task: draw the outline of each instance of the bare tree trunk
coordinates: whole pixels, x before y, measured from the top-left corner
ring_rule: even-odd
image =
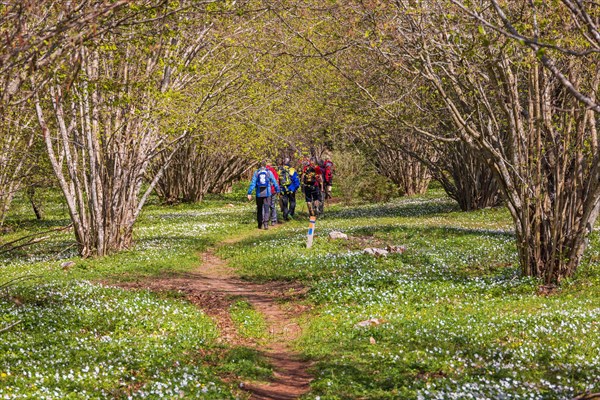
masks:
[[[44,113],[44,104],[38,96],[35,101],[38,119],[43,132],[50,161],[66,200],[81,255],[87,257],[96,255],[100,256],[130,247],[132,243],[133,225],[147,196],[139,195],[151,161],[160,149],[167,145],[167,138],[159,133],[151,114],[152,100],[150,96],[145,97],[142,108],[128,99],[143,99],[144,93],[135,92],[130,88],[135,86],[135,79],[143,80],[147,70],[131,67],[126,63],[112,64],[105,62],[101,68],[97,49],[90,52],[81,48],[82,70],[83,78],[72,85],[68,94],[57,85],[49,86],[49,92],[52,103],[51,113]],[[122,91],[101,92],[99,82],[113,80],[125,83]],[[57,132],[52,133],[45,114],[51,114],[56,121]],[[150,185],[149,191],[153,189],[155,182]],[[160,174],[163,166],[155,171]]]
[[[428,49],[421,53],[422,71],[444,102],[462,140],[485,158],[494,171],[503,190],[515,225],[517,244],[523,274],[540,278],[547,283],[555,283],[573,274],[580,261],[586,245],[586,239],[597,219],[600,199],[600,162],[597,150],[596,118],[563,87],[562,83],[526,52],[510,52],[500,46],[496,47],[498,40],[491,40],[485,47],[482,59],[472,60],[457,53],[437,53],[435,57],[444,56],[445,68],[438,68],[438,62],[431,59],[434,53]],[[597,82],[600,71],[595,71],[591,76],[583,63],[574,63],[568,67],[571,81],[582,87]],[[461,73],[455,72],[461,64]]]
[[[43,209],[42,205],[40,200],[36,194],[36,187],[33,185],[29,185],[26,191],[27,195],[37,220],[42,220],[44,216]]]
[[[463,143],[447,143],[440,145],[440,149],[443,153],[430,168],[435,179],[439,181],[449,197],[457,201],[461,210],[468,211],[497,206],[502,202],[501,188],[494,175],[492,169],[474,154],[473,150]]]
[[[405,196],[411,196],[425,193],[428,189],[431,178],[431,174],[428,167],[417,159],[413,157],[406,151],[397,150],[382,146],[374,148],[374,163],[378,172],[392,181],[400,190],[400,195]],[[416,149],[413,144],[411,152],[418,153],[421,149]]]
[[[165,203],[170,204],[179,202],[192,203],[201,201],[207,193],[221,193],[235,181],[240,179],[245,173],[256,166],[256,162],[249,160],[241,154],[237,154],[232,150],[226,152],[210,143],[217,137],[212,136],[203,140],[195,139],[175,153],[173,160],[156,186],[156,192]]]
[[[0,213],[0,226],[3,225],[14,196],[21,187],[24,179],[30,172],[33,166],[32,162],[28,156],[34,142],[35,133],[31,126],[32,118],[28,117],[23,111],[23,107],[14,106],[12,107],[2,107],[0,114]]]

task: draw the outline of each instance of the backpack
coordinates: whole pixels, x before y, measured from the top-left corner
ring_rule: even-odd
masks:
[[[315,186],[317,185],[317,174],[315,170],[311,165],[310,167],[309,167],[305,170],[303,178],[303,183],[308,186],[312,185]]]
[[[330,160],[326,160],[323,164],[323,180],[329,185],[330,185],[333,177],[333,164]]]
[[[257,172],[257,186],[259,189],[263,189],[268,187],[270,186],[268,172],[266,169],[262,169]]]
[[[285,187],[286,188],[292,184],[290,169],[288,166],[284,166],[280,169],[279,174],[279,182],[281,187]]]

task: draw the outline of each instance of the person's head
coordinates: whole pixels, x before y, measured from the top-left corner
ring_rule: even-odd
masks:
[[[282,157],[278,157],[276,161],[277,165],[283,165],[283,161]]]
[[[288,165],[289,167],[290,163],[290,159],[289,157],[285,157],[283,161],[284,165]]]
[[[267,160],[262,160],[260,163],[260,167],[264,168],[264,166],[265,168],[267,164]]]

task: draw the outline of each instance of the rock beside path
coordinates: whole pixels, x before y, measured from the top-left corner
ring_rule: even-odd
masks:
[[[384,257],[388,255],[389,254],[402,254],[405,250],[405,246],[388,245],[385,249],[381,248],[366,248],[363,250],[363,254],[374,255],[372,256],[379,257]]]
[[[61,268],[66,271],[67,271],[77,264],[73,261],[68,261],[60,264]]]
[[[402,254],[406,249],[405,246],[399,245],[401,246],[393,245],[388,245],[386,248],[386,250],[390,253]]]
[[[339,239],[348,240],[348,235],[338,231],[333,231],[329,233],[329,238],[332,239]]]
[[[356,328],[362,328],[366,327],[377,326],[382,324],[386,321],[380,318],[371,318],[366,320],[358,322],[353,326]]]
[[[383,257],[387,256],[389,252],[387,250],[379,248],[365,248],[363,251],[364,254],[372,255],[376,257]]]

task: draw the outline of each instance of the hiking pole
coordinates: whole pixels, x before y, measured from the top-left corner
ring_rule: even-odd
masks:
[[[314,216],[310,216],[309,221],[309,228],[307,238],[307,248],[311,248],[312,247],[314,234],[316,221],[317,217],[313,215]]]

